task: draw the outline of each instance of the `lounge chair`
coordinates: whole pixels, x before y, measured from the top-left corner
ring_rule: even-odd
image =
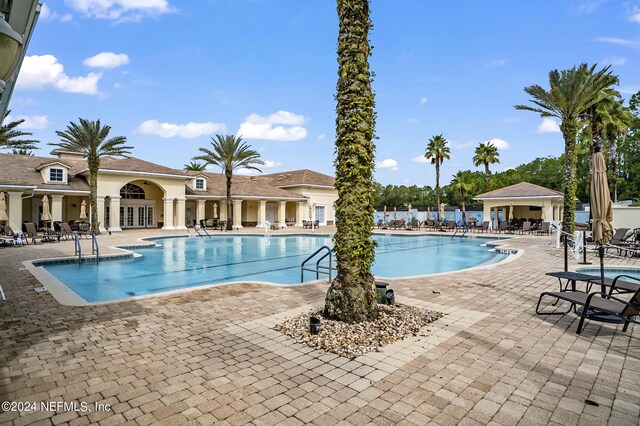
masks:
[[[551,223],[549,222],[542,222],[539,229],[535,231],[537,235],[538,234],[546,234],[546,235],[550,234],[550,227]]]
[[[503,220],[499,225],[496,231],[498,233],[502,232],[506,232],[508,229],[508,222],[505,220]]]
[[[596,314],[605,314],[612,315],[624,321],[623,332],[627,332],[626,331],[630,322],[640,323],[636,318],[640,313],[640,285],[629,300],[625,300],[612,296],[613,291],[615,291],[616,283],[614,281],[608,294],[597,292],[590,293],[572,290],[573,291],[543,292],[540,296],[536,309],[536,313],[540,315],[563,315],[568,313],[578,305],[583,306],[577,329],[577,334],[580,334],[583,328],[584,321],[589,313]],[[569,302],[570,306],[568,310],[564,312],[545,312],[540,310],[540,305],[545,295],[556,299],[556,303],[561,300]],[[627,276],[627,277],[640,281],[640,279]]]
[[[629,232],[630,228],[618,228],[614,234],[611,240],[607,245],[605,251],[612,249],[616,249],[619,255],[625,248],[635,244],[630,244],[629,238],[635,234]]]
[[[26,221],[23,225],[23,230],[25,238],[30,238],[35,245],[37,238],[40,238],[41,242],[44,242],[46,238],[46,232],[37,230],[35,224]]]
[[[490,221],[483,221],[482,225],[481,226],[478,230],[480,232],[487,232],[489,231]]]
[[[517,231],[521,234],[528,233],[532,232],[531,231],[531,222],[527,221],[526,221],[522,223],[522,228]]]

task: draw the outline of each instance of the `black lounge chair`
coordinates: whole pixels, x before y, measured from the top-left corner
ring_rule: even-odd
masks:
[[[590,312],[593,314],[603,314],[615,316],[625,323],[622,332],[626,332],[630,322],[640,323],[636,317],[640,314],[640,284],[629,300],[625,300],[611,295],[616,289],[617,280],[622,277],[634,279],[640,281],[640,279],[634,277],[622,275],[615,278],[611,284],[611,290],[607,293],[596,292],[590,293],[574,290],[569,291],[543,292],[540,296],[536,309],[536,313],[540,315],[563,315],[568,313],[578,305],[583,307],[577,329],[577,334],[580,334],[583,328],[584,322]],[[545,312],[540,310],[540,305],[545,295],[556,299],[554,304],[561,300],[569,302],[570,306],[568,310],[564,312]]]

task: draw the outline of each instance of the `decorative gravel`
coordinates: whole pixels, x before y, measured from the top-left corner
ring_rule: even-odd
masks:
[[[422,327],[442,317],[443,313],[400,304],[393,305],[379,305],[378,317],[375,321],[350,324],[324,318],[321,310],[315,309],[286,320],[275,327],[276,330],[293,338],[296,342],[305,344],[312,348],[325,350],[341,356],[353,359],[370,351],[379,351],[383,346],[411,336],[417,336]],[[311,316],[321,319],[320,332],[316,335],[311,335],[309,328]]]

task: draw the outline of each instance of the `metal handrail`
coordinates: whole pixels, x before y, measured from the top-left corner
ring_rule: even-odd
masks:
[[[96,263],[99,262],[99,246],[96,235],[94,234],[92,234],[92,254],[95,255],[96,255]]]
[[[329,284],[332,280],[332,273],[333,269],[332,264],[332,255],[333,249],[325,245],[318,249],[304,260],[301,265],[301,282],[304,282],[304,271],[316,272],[316,279],[320,279],[319,278],[320,273],[329,275]],[[312,259],[321,252],[326,250],[327,251],[316,263],[316,269],[305,268],[305,264]],[[320,261],[326,258],[328,255],[329,259],[329,267],[319,265]]]
[[[202,238],[204,238],[202,234],[199,231],[199,229],[203,231],[210,239],[211,237],[210,233],[209,235],[205,228],[201,227],[200,228],[193,226],[195,227],[193,227],[196,233]]]
[[[81,247],[79,234],[76,233],[75,236],[75,251],[74,255],[77,255],[80,261],[82,260],[82,252]]]
[[[464,237],[464,236],[467,232],[468,231],[468,227],[466,226],[464,226],[460,228],[456,228],[455,232],[454,233],[451,238],[452,239],[457,236],[459,230],[462,229],[463,232],[462,233],[460,236],[460,238]]]

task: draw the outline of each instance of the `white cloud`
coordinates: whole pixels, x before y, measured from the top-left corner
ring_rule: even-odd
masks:
[[[266,117],[253,113],[246,117],[244,122],[241,124],[237,133],[246,139],[256,139],[280,141],[295,141],[307,138],[307,130],[302,125],[305,121],[305,117],[286,111],[279,111]]]
[[[17,88],[23,90],[43,90],[52,88],[64,92],[89,94],[96,95],[100,94],[98,87],[98,83],[103,74],[99,73],[90,73],[85,76],[81,76],[71,77],[65,74],[63,65],[59,63],[56,57],[52,55],[35,55],[25,57],[17,81]]]
[[[430,163],[430,160],[425,157],[423,156],[425,155],[419,155],[421,156],[414,157],[410,160],[413,162],[423,164]]]
[[[326,134],[322,133],[320,134],[318,134],[316,138],[318,140],[325,140],[326,138]]]
[[[267,168],[271,168],[276,167],[281,165],[282,163],[269,160],[264,160],[265,165],[262,165],[262,167]]]
[[[428,98],[425,96],[424,96],[419,99],[419,103],[420,105],[424,105],[428,102]]]
[[[499,60],[494,60],[487,62],[482,65],[485,67],[499,67],[504,66],[507,62],[507,60],[505,59],[497,59]]]
[[[41,115],[25,116],[23,115],[14,117],[10,115],[4,121],[9,122],[21,120],[25,121],[19,125],[18,128],[25,129],[45,129],[48,125],[48,117],[45,115]]]
[[[559,124],[554,120],[548,117],[545,117],[540,124],[537,129],[538,134],[539,133],[559,133],[561,132],[559,126]]]
[[[54,11],[51,11],[46,3],[42,4],[41,11],[39,17],[40,19],[47,20],[65,22],[69,22],[74,18],[70,13],[64,14],[60,14]]]
[[[95,68],[114,68],[130,63],[129,56],[123,53],[118,54],[111,52],[103,52],[88,58],[83,61],[84,65]]]
[[[67,4],[74,9],[90,17],[118,21],[138,21],[146,17],[153,16],[157,16],[168,13],[174,12],[174,8],[170,6],[167,0],[66,0]]]
[[[256,170],[244,168],[239,168],[241,169],[237,169],[232,173],[239,175],[249,176],[256,175],[260,174],[260,172]],[[255,165],[259,168],[264,167],[264,166],[259,165]]]
[[[391,171],[395,171],[398,170],[398,164],[396,160],[392,159],[386,159],[382,161],[377,163],[376,166],[379,169],[391,169]]]
[[[201,123],[191,122],[186,124],[162,123],[156,120],[147,120],[140,124],[137,129],[140,133],[158,136],[165,138],[181,137],[186,138],[194,138],[205,135],[209,135],[218,132],[224,132],[226,129],[225,125],[220,123],[206,122]]]
[[[640,23],[640,6],[633,6],[629,11],[629,21],[631,22]]]
[[[609,64],[615,66],[621,66],[626,64],[627,63],[627,59],[623,57],[612,56],[608,56],[601,60],[600,63],[605,64]]]
[[[487,142],[491,142],[498,150],[506,150],[510,149],[510,144],[506,141],[498,138],[494,138]]]
[[[596,37],[595,41],[607,43],[616,45],[627,46],[635,46],[637,43],[637,41],[626,39],[610,37]]]

